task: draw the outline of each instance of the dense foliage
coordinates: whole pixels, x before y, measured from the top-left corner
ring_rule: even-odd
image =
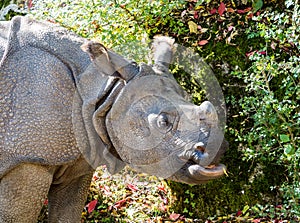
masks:
[[[136,1],[117,0],[113,1],[83,0],[40,0],[38,1],[27,1],[22,7],[36,18],[48,20],[62,25],[87,38],[95,38],[125,55],[139,61],[148,59],[145,46],[154,35],[161,34],[171,36],[179,43],[198,52],[213,69],[221,85],[228,109],[226,134],[230,147],[222,162],[228,166],[228,177],[204,185],[192,186],[169,182],[159,182],[160,187],[149,189],[152,183],[138,183],[134,180],[129,184],[137,187],[128,187],[128,182],[117,190],[125,192],[121,195],[114,189],[107,189],[102,183],[116,187],[110,176],[103,180],[99,174],[94,180],[89,199],[92,208],[86,210],[84,218],[88,222],[97,222],[100,217],[107,217],[108,222],[116,222],[119,217],[127,216],[129,221],[157,216],[171,216],[175,219],[185,219],[181,216],[193,218],[202,218],[226,215],[224,221],[231,218],[227,213],[235,213],[239,218],[251,215],[259,219],[296,219],[300,214],[300,62],[300,9],[298,1],[286,0],[279,1],[245,0],[238,1],[186,0],[171,1],[167,0],[155,1],[144,0]],[[177,79],[194,98],[194,103],[199,103],[205,94],[198,95],[203,89],[193,80],[191,75],[183,71],[179,65],[174,64],[172,70]],[[143,202],[154,207],[147,214],[144,208],[139,213],[134,207],[135,202]],[[156,196],[160,205],[156,206],[148,200],[146,196]],[[105,191],[115,191],[105,197]],[[114,217],[106,216],[110,210]],[[137,194],[144,198],[138,201]],[[173,211],[180,215],[170,215]],[[98,194],[99,190],[103,192],[103,196]],[[121,207],[127,207],[125,212]],[[141,178],[136,174],[136,178]],[[122,200],[126,200],[120,205]]]

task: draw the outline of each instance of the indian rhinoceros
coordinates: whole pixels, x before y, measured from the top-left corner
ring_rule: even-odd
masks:
[[[107,49],[100,43],[85,40],[56,25],[44,22],[40,22],[24,17],[14,17],[10,22],[0,22],[0,111],[0,222],[28,223],[36,221],[45,198],[49,199],[49,222],[80,222],[81,214],[87,195],[93,172],[98,165],[105,165],[112,174],[121,170],[126,164],[137,170],[169,179],[190,184],[200,184],[222,176],[225,167],[218,162],[226,147],[226,143],[218,126],[218,116],[214,107],[208,100],[199,106],[194,105],[186,100],[184,92],[179,86],[168,70],[173,50],[173,40],[167,37],[160,37],[155,40],[152,65],[137,64]]]

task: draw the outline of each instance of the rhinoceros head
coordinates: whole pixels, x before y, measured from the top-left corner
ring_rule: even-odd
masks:
[[[168,70],[172,58],[173,40],[165,37],[155,39],[154,46],[154,65],[138,64],[129,61],[107,49],[99,43],[91,42],[84,46],[84,50],[89,53],[96,66],[104,72],[125,81],[105,115],[105,119],[95,118],[94,124],[103,141],[111,142],[120,159],[128,165],[139,171],[165,178],[191,184],[199,184],[220,177],[224,174],[225,165],[218,163],[227,146],[218,122],[218,116],[215,108],[209,101],[205,101],[198,107],[185,99],[185,93]]]

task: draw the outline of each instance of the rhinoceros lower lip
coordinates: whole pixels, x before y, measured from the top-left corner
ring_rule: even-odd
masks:
[[[190,173],[192,177],[198,179],[196,178],[204,177],[213,178],[217,178],[223,176],[226,170],[226,166],[222,164],[214,165],[216,166],[211,166],[208,168],[203,167],[197,164],[193,164],[195,165],[190,165],[188,168],[188,172]]]

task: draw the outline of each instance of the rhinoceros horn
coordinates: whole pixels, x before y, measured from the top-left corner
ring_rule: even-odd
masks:
[[[154,65],[153,67],[157,73],[169,73],[169,66],[171,63],[173,58],[173,54],[176,47],[176,45],[174,45],[174,39],[164,36],[156,36],[158,37],[154,37],[154,40],[152,46]]]

